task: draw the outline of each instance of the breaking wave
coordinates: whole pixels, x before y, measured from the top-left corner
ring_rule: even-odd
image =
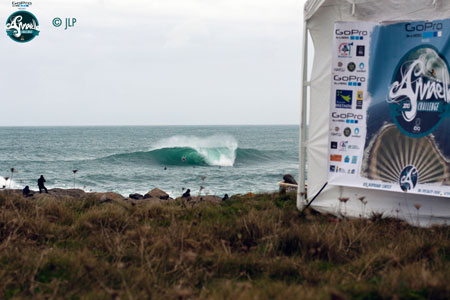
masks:
[[[217,166],[230,167],[236,164],[249,164],[272,159],[274,157],[268,152],[264,152],[254,149],[243,149],[238,147],[238,143],[234,138],[227,136],[213,136],[204,138],[184,136],[177,136],[159,141],[150,151],[145,151],[129,153],[123,153],[110,156],[102,159],[111,160],[118,163],[132,163],[155,164],[167,166]]]
[[[20,184],[19,186],[15,181],[8,178],[8,179],[5,178],[0,176],[0,189],[8,188],[15,189],[16,189],[20,188]]]

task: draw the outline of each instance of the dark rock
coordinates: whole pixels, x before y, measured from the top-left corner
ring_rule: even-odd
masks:
[[[225,201],[229,199],[228,193],[227,195],[226,193],[222,199],[222,201]]]
[[[91,195],[95,196],[101,203],[117,201],[122,201],[126,199],[121,195],[117,193],[110,192],[102,193],[95,192],[93,193],[88,193]]]
[[[144,195],[143,198],[146,199],[152,198],[164,200],[169,200],[169,195],[165,192],[157,188],[154,188],[149,192]]]
[[[222,201],[222,198],[218,196],[210,195],[206,195],[202,196],[191,196],[187,198],[185,197],[179,197],[174,200],[181,201],[186,200],[190,202],[201,202],[218,203]]]
[[[297,185],[298,184],[292,175],[288,174],[285,174],[283,177],[284,182],[286,183],[293,184]]]
[[[223,199],[218,196],[212,195],[208,195],[206,196],[202,196],[202,201],[209,202],[221,202],[222,200]]]
[[[140,194],[136,193],[132,194],[130,194],[129,197],[131,199],[137,200],[141,200],[144,199],[144,196]]]
[[[80,198],[85,196],[85,192],[83,190],[79,189],[67,189],[55,188],[53,189],[49,189],[48,192],[50,194],[59,197],[63,196],[64,197]]]

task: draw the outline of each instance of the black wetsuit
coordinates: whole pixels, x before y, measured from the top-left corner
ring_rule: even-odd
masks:
[[[31,192],[29,188],[29,186],[25,186],[25,188],[23,190],[23,196],[26,197],[32,196],[31,193]]]
[[[186,189],[188,190],[182,195],[182,198],[190,198],[191,197],[190,193],[190,189]]]
[[[48,193],[48,191],[46,187],[45,188],[44,184],[46,181],[44,177],[42,175],[38,180],[38,182],[39,192],[42,193],[42,190],[45,190],[46,193]]]

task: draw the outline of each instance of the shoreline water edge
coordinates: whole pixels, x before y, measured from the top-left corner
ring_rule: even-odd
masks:
[[[54,188],[42,193],[38,191],[28,190],[26,194],[20,189],[0,189],[0,195],[22,197],[36,200],[52,198],[57,199],[63,198],[66,199],[70,198],[74,199],[87,198],[92,198],[102,203],[122,201],[130,201],[133,203],[141,202],[150,203],[171,203],[177,201],[189,202],[193,203],[202,202],[212,202],[219,203],[230,198],[227,193],[222,197],[215,195],[210,195],[198,193],[191,195],[189,189],[185,190],[184,193],[176,197],[171,197],[169,194],[158,188],[154,188],[143,195],[138,193],[134,193],[127,196],[113,192],[89,192],[79,189],[68,189]],[[245,195],[255,195],[250,192]]]

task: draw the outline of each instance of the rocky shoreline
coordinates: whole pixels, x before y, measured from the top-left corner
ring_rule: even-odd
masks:
[[[174,198],[170,197],[166,192],[157,188],[152,189],[144,195],[138,194],[131,194],[127,197],[117,193],[111,192],[86,192],[80,189],[68,189],[55,188],[51,189],[48,189],[48,193],[38,193],[40,192],[30,190],[30,194],[28,196],[24,196],[22,190],[18,189],[4,189],[0,190],[0,195],[11,195],[38,200],[51,198],[58,199],[64,198],[65,199],[77,199],[91,197],[102,203],[127,201],[135,204],[140,203],[151,203],[166,204],[182,200],[193,203],[198,202],[222,202],[222,198],[214,195],[206,195],[192,196],[184,198],[180,197]]]

